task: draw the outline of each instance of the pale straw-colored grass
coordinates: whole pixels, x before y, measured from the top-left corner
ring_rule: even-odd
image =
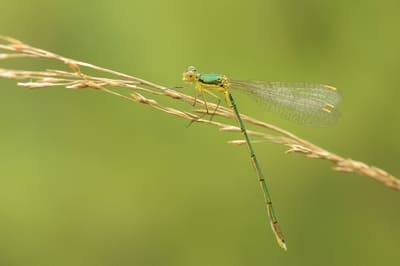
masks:
[[[239,132],[233,112],[228,108],[208,102],[207,106],[213,110],[217,108],[214,116],[227,118],[228,124],[212,120],[203,115],[207,114],[204,101],[197,100],[197,108],[192,107],[195,100],[192,96],[187,95],[170,88],[122,73],[65,57],[57,54],[33,47],[13,38],[0,36],[0,60],[5,60],[13,58],[26,58],[33,60],[44,58],[63,62],[67,67],[63,70],[46,69],[41,71],[6,69],[0,68],[0,78],[19,80],[18,85],[32,89],[38,88],[62,86],[71,89],[93,89],[131,101],[141,103],[174,116],[216,127],[222,131]],[[340,172],[352,172],[369,177],[386,186],[400,192],[400,180],[380,168],[347,158],[341,157],[276,126],[270,124],[242,114],[242,118],[246,123],[254,125],[257,130],[248,130],[248,134],[254,138],[254,142],[269,141],[287,146],[287,153],[297,153],[302,154],[309,158],[329,160],[333,165],[333,169]],[[167,97],[188,103],[188,111],[164,105],[151,98],[152,95],[160,99]],[[232,140],[229,144],[242,145],[244,140]],[[91,75],[85,73],[86,68],[99,74]],[[111,75],[115,78],[103,77]],[[199,105],[204,109],[198,109]]]

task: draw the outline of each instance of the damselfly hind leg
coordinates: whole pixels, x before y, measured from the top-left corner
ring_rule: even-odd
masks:
[[[206,112],[201,115],[198,117],[190,121],[187,127],[190,127],[193,123],[198,121],[198,120],[203,118],[207,115],[210,115],[210,119],[208,120],[212,121],[213,118],[217,111],[220,106],[221,101],[220,97],[219,97],[213,93],[207,90],[201,90],[200,92],[195,94],[195,100],[193,105],[194,107],[197,102],[198,93],[199,95],[200,93],[203,100],[206,111]],[[211,113],[209,110],[208,102],[205,96],[205,95],[204,91],[205,92],[217,99],[217,102],[215,107],[213,111]]]
[[[217,102],[216,106],[211,114],[210,112],[209,114],[208,108],[206,108],[207,112],[210,116],[210,120],[211,122],[218,109],[220,105],[221,101],[220,97],[217,96],[217,95],[206,89],[203,90],[203,91],[215,98],[216,98],[218,102]],[[207,103],[205,99],[204,93],[203,92],[203,97],[206,104],[207,107]]]

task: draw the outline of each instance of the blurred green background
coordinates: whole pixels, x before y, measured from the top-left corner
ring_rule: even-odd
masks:
[[[149,108],[94,91],[75,91],[53,88],[30,91],[16,86],[16,81],[0,80],[0,162],[0,265],[164,265],[365,265],[400,265],[400,194],[365,177],[334,172],[328,162],[308,159],[298,155],[284,155],[285,147],[268,143],[256,145],[256,150],[267,175],[277,213],[288,243],[288,253],[280,250],[267,223],[262,195],[250,164],[246,148],[227,145],[225,141],[241,137],[232,133],[219,133],[215,128],[196,124],[186,129],[187,122]],[[243,112],[278,125],[335,153],[380,167],[400,177],[400,156],[399,128],[400,66],[399,1],[316,1],[251,0],[247,1],[23,1],[15,0],[1,3],[0,34],[12,36],[40,48],[130,74],[168,86],[181,86],[181,74],[189,64],[204,72],[221,72],[234,78],[279,81],[303,81],[327,83],[338,87],[344,99],[340,106],[342,117],[338,124],[330,128],[313,128],[293,124],[265,112],[244,95],[235,95]],[[28,60],[13,60],[12,66],[22,68],[34,65]],[[0,62],[0,67],[6,67],[9,62]]]

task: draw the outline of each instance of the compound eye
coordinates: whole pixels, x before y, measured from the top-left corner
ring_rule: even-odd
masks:
[[[195,67],[193,66],[189,66],[188,68],[188,72],[196,72],[197,71]]]

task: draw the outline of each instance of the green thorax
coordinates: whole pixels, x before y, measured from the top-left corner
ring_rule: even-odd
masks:
[[[207,84],[220,84],[222,79],[224,76],[220,74],[197,74],[197,76],[200,82]]]

